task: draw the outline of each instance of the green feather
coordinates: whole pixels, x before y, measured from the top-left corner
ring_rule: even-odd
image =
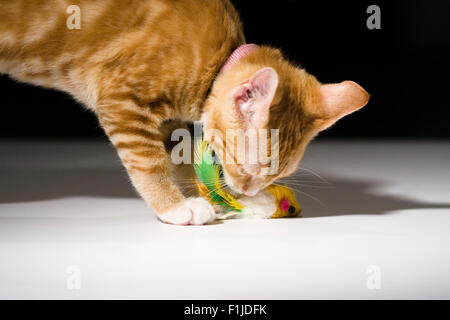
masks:
[[[211,149],[208,145],[201,141],[201,146],[196,149],[200,148],[199,153],[196,153],[196,161],[194,167],[195,172],[202,183],[210,189],[214,187],[214,184],[218,178],[219,173],[218,170],[218,165],[214,164],[214,160]]]
[[[204,141],[199,141],[195,148],[194,169],[199,181],[198,185],[200,193],[214,203],[223,207],[225,212],[234,211],[240,212],[242,210],[242,206],[229,194],[222,188],[220,181],[220,175],[221,167],[217,164],[214,161],[213,153],[211,147]],[[201,185],[204,185],[208,191],[207,193],[203,192],[204,190]]]

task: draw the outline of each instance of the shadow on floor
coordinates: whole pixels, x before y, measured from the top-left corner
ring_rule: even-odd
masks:
[[[137,194],[129,181],[125,170],[117,167],[111,166],[112,167],[100,168],[96,167],[90,168],[51,169],[45,168],[21,168],[15,171],[0,169],[0,203],[9,203],[29,201],[47,200],[61,197],[80,196],[92,196],[122,198],[140,198]]]
[[[381,187],[385,184],[379,181],[365,180],[355,180],[326,176],[330,186],[321,188],[307,187],[298,189],[294,187],[299,201],[303,209],[302,217],[319,217],[358,214],[384,214],[399,210],[412,209],[450,209],[450,202],[446,203],[429,203],[393,195],[385,195],[373,192],[375,189]]]
[[[139,198],[130,183],[124,170],[115,166],[103,168],[79,168],[65,169],[20,168],[20,170],[10,170],[0,169],[0,203],[8,203],[43,200],[74,196],[93,196],[119,198]],[[303,217],[316,217],[358,214],[381,214],[404,209],[417,209],[450,208],[450,203],[427,203],[390,195],[381,195],[373,192],[374,188],[380,187],[382,183],[377,181],[355,180],[326,176],[332,187],[323,189],[317,188],[303,188],[296,192],[303,209]],[[311,195],[318,200],[312,199]]]

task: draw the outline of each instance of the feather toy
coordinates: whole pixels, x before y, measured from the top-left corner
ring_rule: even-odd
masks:
[[[243,208],[241,204],[230,194],[224,190],[223,186],[220,180],[220,174],[221,168],[219,164],[215,163],[213,153],[211,148],[206,141],[199,141],[195,149],[195,156],[194,169],[198,178],[195,183],[200,194],[212,204],[221,206],[224,211],[228,212],[232,211],[241,212]]]
[[[301,208],[296,199],[295,194],[288,186],[272,185],[263,190],[254,197],[250,197],[242,196],[237,200],[229,193],[224,189],[221,180],[221,166],[215,162],[212,148],[204,141],[200,140],[195,146],[194,163],[194,169],[198,179],[194,181],[197,188],[201,196],[208,200],[211,204],[220,206],[223,212],[219,219],[225,219],[231,217],[274,218],[292,217],[300,215]]]

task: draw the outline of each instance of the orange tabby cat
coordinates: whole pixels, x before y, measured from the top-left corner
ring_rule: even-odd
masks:
[[[213,208],[206,200],[196,197],[187,198],[171,179],[171,163],[166,149],[171,130],[187,122],[203,119],[204,129],[215,129],[223,132],[227,129],[272,128],[279,129],[279,168],[277,174],[263,175],[258,164],[224,163],[225,182],[236,192],[252,195],[279,178],[294,172],[309,141],[320,131],[330,126],[340,118],[364,106],[368,100],[368,94],[356,83],[348,81],[338,84],[322,85],[312,76],[285,60],[279,50],[265,46],[240,47],[245,41],[240,20],[235,10],[228,0],[145,0],[53,1],[1,0],[0,21],[0,71],[18,80],[67,92],[97,114],[101,125],[116,148],[134,186],[142,197],[154,210],[162,221],[177,224],[203,224],[212,221],[215,216]],[[69,28],[70,5],[79,7],[80,28]],[[214,148],[218,148],[210,136],[205,136]]]

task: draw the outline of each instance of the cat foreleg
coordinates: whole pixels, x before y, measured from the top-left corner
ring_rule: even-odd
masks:
[[[167,223],[184,225],[189,224],[204,224],[213,221],[215,217],[214,209],[207,201],[201,198],[186,198],[170,178],[169,162],[171,161],[167,153],[158,128],[160,124],[151,113],[146,113],[132,102],[122,101],[118,103],[110,103],[96,108],[100,122],[116,149],[128,173],[132,183],[140,195],[155,212],[160,220]]]

